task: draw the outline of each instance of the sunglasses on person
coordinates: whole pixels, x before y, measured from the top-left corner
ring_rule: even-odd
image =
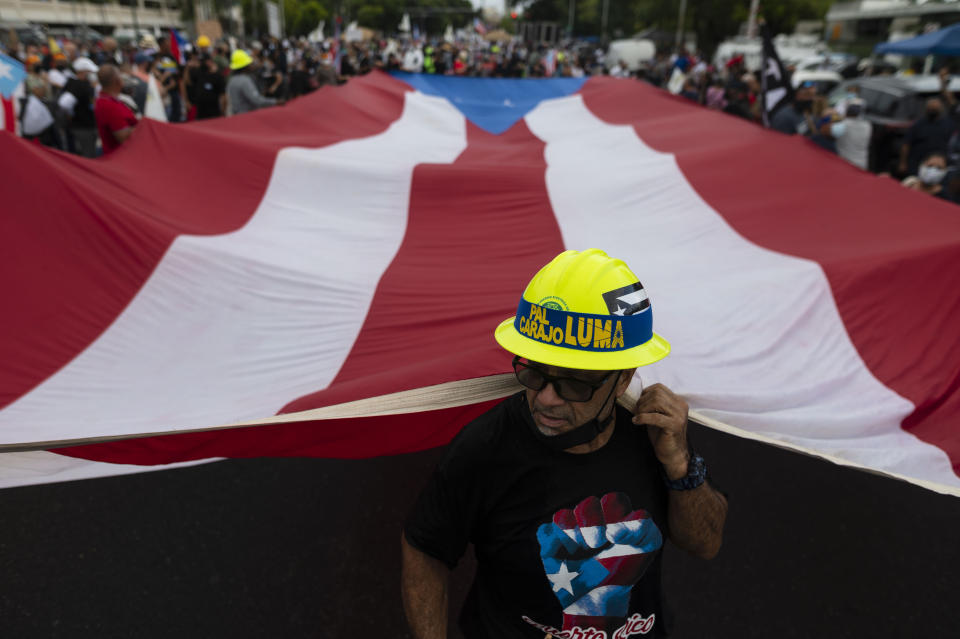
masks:
[[[512,364],[517,379],[524,387],[536,391],[543,390],[548,383],[552,385],[558,396],[567,401],[580,402],[585,402],[590,400],[598,389],[604,385],[616,371],[611,371],[600,380],[595,382],[575,378],[549,375],[539,367],[523,361],[518,357],[514,357]]]

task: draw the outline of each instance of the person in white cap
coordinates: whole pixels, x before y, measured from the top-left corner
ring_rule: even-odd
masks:
[[[59,102],[61,108],[68,116],[68,130],[73,139],[75,151],[78,155],[89,158],[95,158],[98,134],[94,110],[95,91],[94,84],[99,67],[86,57],[80,57],[73,62],[75,77],[68,80],[65,86]]]

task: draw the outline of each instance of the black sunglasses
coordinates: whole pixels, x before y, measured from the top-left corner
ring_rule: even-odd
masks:
[[[515,356],[512,363],[517,379],[524,387],[536,391],[544,389],[548,383],[552,384],[554,389],[558,396],[567,401],[582,402],[589,401],[598,389],[602,387],[616,371],[612,371],[597,382],[589,382],[585,380],[569,377],[551,376],[538,367],[521,361],[519,357]]]

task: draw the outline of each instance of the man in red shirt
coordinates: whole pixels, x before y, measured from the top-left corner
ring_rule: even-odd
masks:
[[[127,140],[131,134],[138,121],[133,111],[119,99],[123,86],[123,80],[118,68],[110,64],[105,64],[99,68],[98,77],[101,87],[101,92],[95,104],[95,117],[104,155],[108,154],[117,148]]]

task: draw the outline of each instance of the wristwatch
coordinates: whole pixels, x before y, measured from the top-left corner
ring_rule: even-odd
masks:
[[[694,489],[701,485],[705,481],[707,472],[704,460],[700,455],[694,453],[691,457],[688,463],[688,472],[686,476],[677,480],[672,480],[668,478],[661,467],[661,473],[666,487],[670,490],[682,491]]]

